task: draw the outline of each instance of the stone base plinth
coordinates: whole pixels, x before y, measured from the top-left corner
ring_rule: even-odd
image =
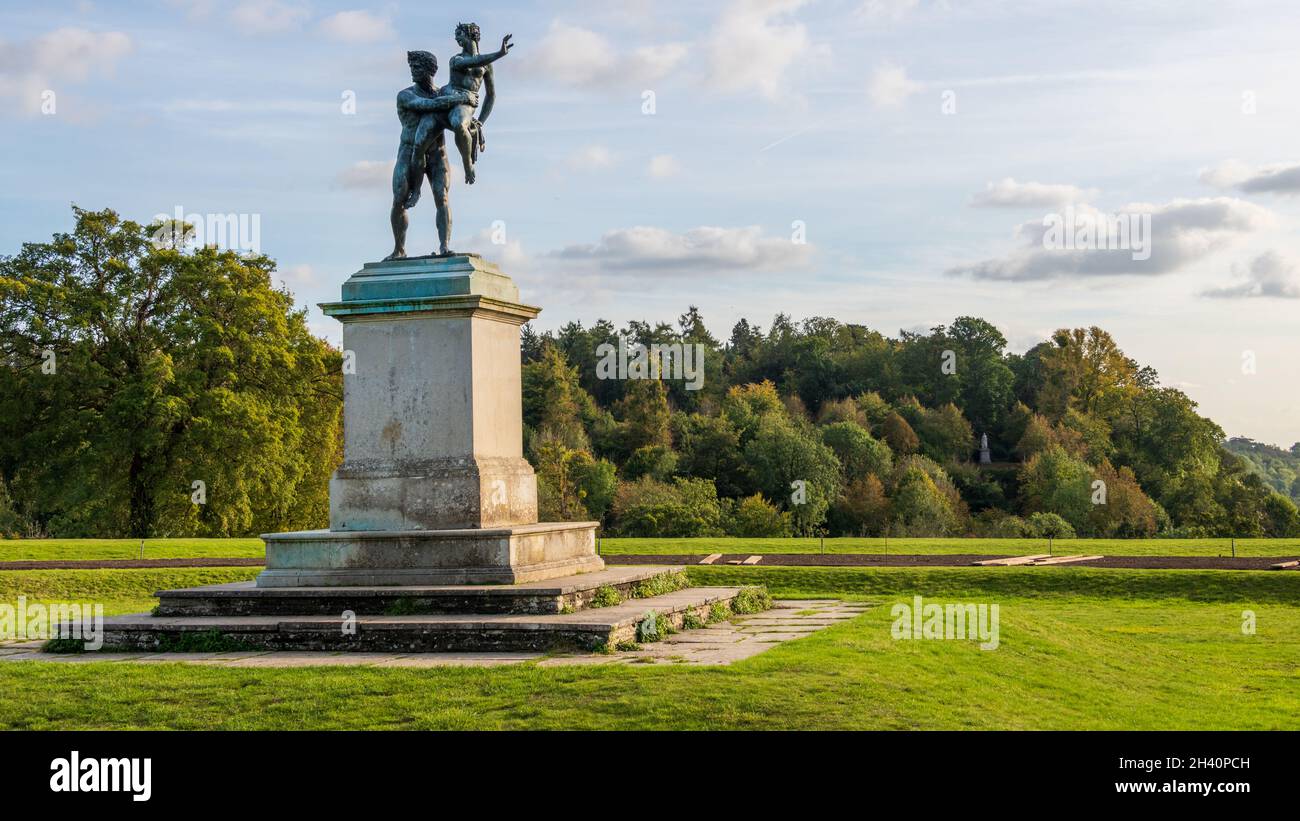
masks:
[[[446,530],[374,531],[308,531],[262,535],[266,545],[266,570],[257,577],[257,587],[341,587],[410,585],[485,584],[516,584],[602,570],[605,564],[595,550],[595,521],[518,525],[513,527]]]

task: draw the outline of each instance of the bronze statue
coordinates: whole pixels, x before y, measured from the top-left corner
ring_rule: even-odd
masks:
[[[408,51],[413,85],[397,94],[397,107],[402,133],[393,178],[393,200],[390,217],[394,236],[394,249],[386,259],[406,258],[405,244],[408,222],[406,211],[419,201],[423,177],[427,177],[434,196],[441,257],[452,254],[448,247],[451,219],[448,197],[449,179],[444,130],[452,131],[463,165],[466,182],[473,185],[475,179],[474,164],[485,145],[482,128],[493,108],[495,93],[491,64],[505,55],[512,47],[510,34],[504,37],[499,51],[486,55],[478,53],[479,27],[472,23],[461,23],[456,30],[456,38],[463,51],[451,59],[449,85],[439,89],[432,82],[437,69],[437,58],[427,51]],[[482,113],[475,117],[480,87],[486,91]]]

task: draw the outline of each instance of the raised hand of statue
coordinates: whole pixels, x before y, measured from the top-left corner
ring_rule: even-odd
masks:
[[[513,47],[513,43],[511,43],[512,34],[508,34],[503,37],[500,52],[504,56]]]

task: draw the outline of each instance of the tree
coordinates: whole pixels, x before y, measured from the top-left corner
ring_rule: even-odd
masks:
[[[955,405],[948,403],[937,409],[927,409],[915,406],[917,417],[912,424],[919,440],[921,452],[938,462],[955,462],[968,460],[976,444],[972,428]]]
[[[814,430],[794,424],[778,416],[770,415],[762,420],[754,437],[745,448],[745,455],[752,468],[764,495],[772,499],[787,499],[797,534],[809,535],[823,523],[830,504],[838,494],[840,481],[840,464],[833,451],[819,440]]]
[[[890,504],[881,481],[875,474],[869,474],[862,478],[852,480],[847,484],[831,509],[828,518],[829,527],[834,534],[853,536],[877,536],[886,533],[890,517]]]
[[[680,456],[676,470],[686,476],[714,479],[720,496],[730,498],[739,497],[755,489],[741,450],[739,433],[726,416],[709,416],[698,413],[680,417],[675,427],[675,437],[679,444]]]
[[[854,400],[846,398],[823,403],[817,415],[817,425],[824,426],[840,422],[850,422],[866,429],[869,425],[865,415]]]
[[[618,485],[615,466],[607,460],[590,458],[580,459],[572,466],[573,482],[578,490],[579,499],[585,507],[590,519],[603,521],[613,502]]]
[[[1027,460],[1045,451],[1058,444],[1057,438],[1049,421],[1041,415],[1033,414],[1025,425],[1023,431],[1014,448],[1014,452],[1023,459]]]
[[[577,369],[571,366],[557,346],[543,343],[539,360],[523,365],[521,374],[523,387],[523,415],[530,452],[536,448],[531,441],[560,443],[567,450],[590,451],[591,444],[582,419],[594,415],[594,403],[580,385]]]
[[[1076,530],[1085,530],[1092,510],[1092,492],[1093,470],[1086,464],[1070,455],[1059,446],[1055,445],[1033,456],[1022,469],[1022,495],[1026,511],[1055,513],[1060,516]]]
[[[678,455],[672,449],[662,445],[648,445],[637,449],[626,461],[623,468],[625,477],[630,480],[648,476],[666,482],[678,470]]]
[[[855,401],[860,413],[864,420],[863,426],[874,435],[880,435],[884,424],[886,420],[893,410],[877,391],[868,391],[858,396]]]
[[[755,433],[762,419],[770,415],[775,415],[784,418],[784,406],[774,384],[766,380],[760,383],[731,387],[723,401],[722,412],[740,435],[742,444],[746,443]]]
[[[1093,492],[1093,502],[1086,529],[1092,535],[1104,538],[1147,538],[1155,535],[1158,524],[1158,513],[1156,505],[1141,489],[1131,469],[1122,466],[1116,470],[1108,461],[1104,461],[1096,468],[1094,481],[1101,481],[1105,499],[1099,497],[1097,491]]]
[[[1013,402],[1015,375],[1005,360],[1004,352],[1007,342],[1002,333],[990,323],[978,318],[965,316],[956,318],[949,330],[948,336],[952,341],[960,363],[956,374],[960,381],[960,405],[965,417],[971,420],[980,433],[996,430]]]
[[[341,454],[342,356],[308,331],[305,310],[296,309],[289,293],[271,287],[272,260],[203,248],[192,252],[153,242],[151,229],[107,211],[75,210],[75,229],[46,243],[27,243],[16,256],[0,259],[0,347],[14,367],[0,370],[0,469],[19,512],[51,536],[224,536],[324,526],[328,518],[327,481]]]
[[[883,437],[893,453],[901,456],[913,454],[918,450],[920,443],[916,434],[909,423],[897,412],[891,412],[883,424]]]
[[[908,464],[902,471],[895,484],[891,499],[891,509],[893,517],[893,533],[909,536],[944,536],[955,532],[959,521],[949,499],[922,468],[914,464]]]
[[[619,434],[622,452],[629,455],[642,447],[653,446],[672,447],[671,425],[671,413],[666,390],[662,382],[651,379],[647,380],[631,380],[624,398],[618,402],[615,408],[615,415],[619,422]]]
[[[602,520],[613,501],[617,483],[614,465],[606,460],[595,460],[589,452],[567,448],[561,442],[552,440],[540,444],[535,455],[538,496],[539,518],[543,521],[573,521]]]
[[[862,478],[869,474],[880,476],[888,475],[892,468],[892,455],[887,445],[875,439],[864,429],[854,422],[845,421],[831,424],[821,429],[823,441],[832,449],[842,466],[845,478],[849,480]]]

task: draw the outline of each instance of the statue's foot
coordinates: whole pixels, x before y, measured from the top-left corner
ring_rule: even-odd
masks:
[[[440,257],[446,257],[453,256],[457,255],[457,252],[450,250],[447,246],[443,245],[435,255],[435,256]]]
[[[383,261],[388,261],[407,258],[406,250],[398,248],[394,250],[391,254],[385,257]]]
[[[465,180],[466,184],[471,185],[475,184],[476,177],[475,170],[471,167],[465,169]]]

